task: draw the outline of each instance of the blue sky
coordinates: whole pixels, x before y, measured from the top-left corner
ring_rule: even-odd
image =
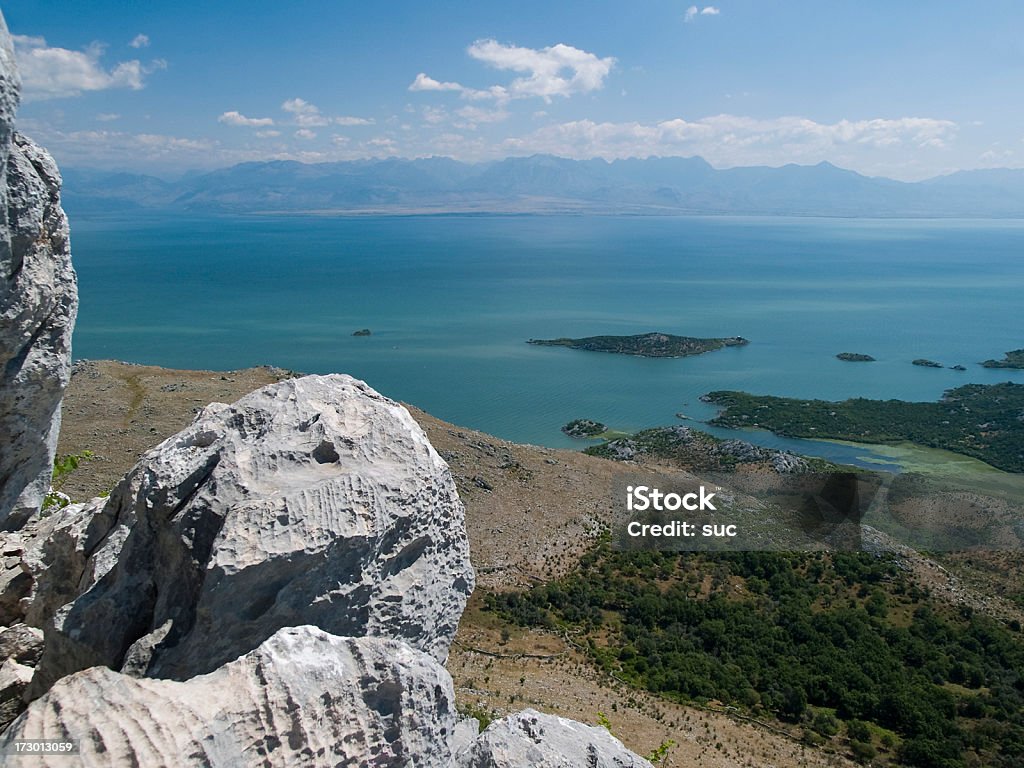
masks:
[[[15,41],[24,84],[20,127],[47,145],[63,165],[177,174],[252,160],[287,158],[312,162],[372,157],[445,155],[471,161],[545,152],[578,158],[700,154],[715,166],[830,162],[869,174],[913,180],[964,168],[1024,167],[1024,3],[783,2],[726,0],[712,4],[681,2],[434,2],[158,3],[66,0],[62,2],[6,2],[1,7]]]

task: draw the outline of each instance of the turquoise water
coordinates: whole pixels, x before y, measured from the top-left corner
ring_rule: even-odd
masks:
[[[306,372],[346,372],[446,420],[520,442],[580,447],[558,432],[572,418],[588,417],[627,431],[673,423],[679,410],[699,420],[714,414],[698,397],[713,388],[832,399],[856,396],[930,401],[960,383],[1024,382],[1024,372],[983,369],[975,363],[1024,346],[1024,222],[630,217],[451,216],[342,218],[296,217],[73,219],[73,252],[80,279],[81,309],[73,346],[77,358],[111,358],[175,367],[225,370],[267,363]],[[640,333],[655,330],[691,336],[745,336],[751,345],[678,360],[646,359],[526,345],[526,338]],[[753,440],[849,461],[864,450],[757,434]],[[909,364],[917,356],[969,367],[967,372],[919,368]],[[833,356],[844,350],[876,356],[875,363],[843,363]],[[370,338],[350,335],[362,327],[373,329]]]

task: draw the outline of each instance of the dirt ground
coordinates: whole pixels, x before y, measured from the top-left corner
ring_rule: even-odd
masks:
[[[595,724],[602,712],[625,745],[645,755],[669,739],[674,743],[661,765],[683,766],[853,766],[831,747],[813,748],[800,743],[798,730],[788,731],[773,723],[757,723],[719,707],[699,708],[674,704],[632,689],[598,672],[566,637],[506,625],[481,607],[483,589],[520,588],[570,570],[609,515],[612,482],[622,465],[576,452],[515,444],[441,421],[411,406],[409,410],[451,468],[466,509],[467,530],[479,588],[465,612],[448,661],[461,707],[500,715],[528,707]],[[94,456],[68,477],[61,490],[77,501],[108,491],[144,452],[190,423],[196,411],[210,402],[232,402],[256,388],[296,374],[278,368],[264,367],[229,372],[185,371],[107,361],[79,361],[65,398],[59,454],[91,452]],[[922,572],[937,592],[954,578],[929,561],[908,555],[909,570]],[[958,581],[948,592],[954,602],[972,593]],[[657,474],[670,471],[659,467],[630,467],[631,471]]]

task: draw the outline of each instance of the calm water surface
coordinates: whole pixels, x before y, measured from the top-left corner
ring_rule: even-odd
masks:
[[[1024,222],[710,218],[485,216],[336,218],[274,217],[73,219],[73,250],[80,281],[81,309],[74,344],[76,358],[112,358],[174,367],[225,370],[267,363],[306,372],[348,372],[394,398],[415,404],[441,418],[517,441],[556,446],[580,445],[558,432],[572,418],[591,417],[623,431],[674,423],[677,411],[702,420],[714,412],[697,398],[712,389],[740,389],[756,393],[835,399],[857,396],[930,401],[957,384],[1024,380],[1024,372],[983,369],[975,363],[1024,346]],[[526,338],[642,333],[653,330],[693,336],[745,336],[751,345],[678,360],[646,359],[526,345]],[[783,439],[758,432],[756,442],[849,461],[865,452],[853,447]],[[967,366],[967,373],[911,366],[917,356]],[[842,363],[833,356],[844,350],[876,356],[875,363]],[[352,337],[354,329],[372,328],[371,337]]]

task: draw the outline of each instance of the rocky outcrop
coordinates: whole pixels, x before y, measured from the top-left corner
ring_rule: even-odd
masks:
[[[459,718],[444,660],[473,583],[463,513],[450,472],[406,410],[347,375],[282,380],[229,405],[209,405],[189,427],[146,454],[108,497],[34,518],[23,530],[6,536],[3,599],[6,621],[22,622],[0,634],[0,650],[11,656],[0,667],[0,723],[18,715],[0,739],[0,751],[14,739],[76,738],[82,765],[450,766],[460,768],[512,766],[649,766],[604,730],[528,710],[497,722],[478,735],[475,720]]]
[[[449,470],[405,409],[349,376],[333,375],[287,380],[252,393],[231,406],[216,404],[204,410],[190,427],[151,450],[121,482],[89,524],[87,554],[76,598],[58,610],[46,626],[46,649],[32,688],[37,695],[62,676],[96,665],[129,670],[134,674],[183,680],[212,670],[257,646],[282,627],[310,624],[339,636],[375,635],[403,640],[443,661],[473,584],[462,506]]]
[[[455,761],[456,768],[520,768],[526,766],[533,768],[651,768],[651,763],[625,748],[622,743],[602,727],[588,726],[574,721],[528,709],[494,722],[473,742],[459,751]]]
[[[183,682],[133,678],[99,666],[63,679],[24,713],[0,739],[0,750],[15,739],[62,739],[73,733],[82,747],[76,763],[85,766],[192,766],[233,767],[243,765],[290,766],[414,766],[443,768],[451,763],[452,736],[458,724],[451,677],[433,657],[397,640],[378,638],[339,638],[309,626],[281,629],[254,650],[212,672]],[[61,754],[33,764],[67,766],[69,758]]]
[[[71,337],[78,306],[76,277],[71,263],[67,220],[60,204],[61,175],[48,153],[14,130],[14,117],[18,102],[18,80],[10,37],[0,16],[0,436],[0,530],[15,530],[40,508],[50,482],[60,420],[60,403],[70,375]]]

